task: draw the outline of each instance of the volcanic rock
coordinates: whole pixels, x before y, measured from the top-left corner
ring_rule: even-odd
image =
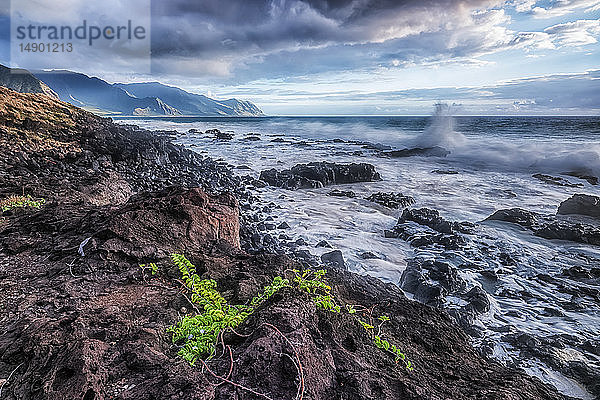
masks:
[[[279,171],[275,169],[262,171],[259,178],[270,185],[287,189],[292,190],[308,188],[319,188],[327,185],[377,181],[381,180],[381,176],[375,170],[373,165],[365,163],[340,164],[325,162],[314,162],[306,164],[299,164],[288,170]]]

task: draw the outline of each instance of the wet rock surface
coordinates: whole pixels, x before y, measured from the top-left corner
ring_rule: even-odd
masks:
[[[366,200],[382,205],[389,208],[394,209],[405,208],[415,203],[414,198],[410,196],[406,196],[401,193],[387,193],[379,192],[373,194],[366,198]]]
[[[418,156],[425,157],[445,157],[451,153],[447,150],[438,146],[433,146],[435,147],[416,148],[387,151],[382,152],[383,155],[389,157],[393,158],[406,157]]]
[[[576,242],[600,246],[600,228],[598,224],[593,224],[563,219],[558,219],[554,216],[535,213],[526,210],[515,208],[516,209],[499,210],[486,219],[488,221],[503,221],[517,224],[533,231],[534,235],[548,239],[566,240]],[[568,207],[576,207],[577,211],[582,212],[587,212],[575,206],[575,202],[570,202]],[[589,212],[594,213],[593,208],[586,208]],[[563,206],[563,213],[565,209]]]
[[[589,184],[594,185],[598,185],[599,181],[598,177],[591,174],[589,172],[587,173],[579,171],[572,171],[565,173],[570,176],[571,176],[587,181]]]
[[[393,229],[385,231],[385,236],[389,238],[401,238],[409,242],[414,247],[425,247],[433,245],[438,245],[448,250],[454,249],[458,249],[466,245],[466,240],[459,233],[471,234],[474,224],[467,222],[452,222],[442,218],[437,210],[425,208],[419,209],[405,209]],[[424,231],[414,224],[426,227],[430,229]]]
[[[583,194],[576,194],[561,203],[558,209],[558,214],[566,215],[573,214],[591,216],[591,217],[600,218],[600,197]]]
[[[206,131],[205,132],[206,135],[213,135],[217,141],[218,140],[228,141],[232,139],[233,139],[234,136],[232,132],[223,132],[218,129],[210,129]]]
[[[330,185],[363,182],[379,181],[382,177],[375,170],[373,165],[365,163],[339,164],[326,162],[314,162],[306,164],[299,164],[288,170],[279,171],[274,169],[262,171],[259,178],[270,185],[291,190],[313,188],[318,188]]]
[[[550,272],[545,262],[540,260],[538,276],[519,280],[518,286],[510,284],[511,269],[520,268],[523,258],[531,256],[517,248],[506,247],[502,240],[486,236],[482,225],[451,222],[441,217],[437,211],[429,209],[409,209],[404,211],[396,226],[385,234],[389,237],[397,237],[407,241],[415,250],[415,258],[409,259],[399,281],[400,287],[415,299],[431,306],[446,309],[456,321],[479,345],[480,353],[493,357],[495,346],[514,348],[518,352],[511,358],[514,365],[530,366],[533,359],[539,361],[552,370],[579,383],[593,396],[600,396],[598,382],[600,367],[596,361],[593,333],[586,332],[582,335],[554,334],[555,338],[550,341],[548,333],[518,328],[506,321],[525,318],[525,311],[512,308],[515,303],[522,303],[527,311],[531,307],[538,316],[526,318],[556,319],[569,324],[568,312],[594,313],[600,303],[600,270],[595,266],[599,259],[583,257],[580,265],[567,267],[560,271]],[[595,228],[557,217],[516,208],[497,211],[485,221],[496,220],[517,224],[541,237],[594,244]],[[487,322],[492,315],[498,320],[498,325],[492,324],[486,334],[479,321],[482,317]],[[465,278],[477,274],[482,277],[477,284]],[[492,300],[509,308],[502,311],[492,306]],[[556,296],[548,297],[549,290],[558,290]]]
[[[581,183],[573,183],[566,179],[561,177],[557,177],[538,173],[531,176],[545,183],[559,186],[572,187],[582,187],[585,186]]]
[[[473,349],[467,336],[446,313],[407,299],[396,286],[330,266],[327,276],[337,299],[390,316],[385,331],[415,365],[415,371],[408,373],[389,356],[379,351],[352,317],[319,310],[310,298],[285,289],[259,308],[237,332],[222,339],[232,349],[231,357],[217,355],[207,363],[215,374],[228,377],[239,386],[224,383],[199,366],[193,368],[178,357],[166,329],[193,308],[181,290],[179,271],[168,260],[169,253],[184,251],[203,278],[213,278],[226,299],[233,304],[245,304],[276,276],[315,260],[306,250],[292,250],[296,259],[268,253],[279,231],[273,215],[274,205],[261,203],[244,188],[252,184],[252,178],[235,178],[228,167],[203,158],[149,132],[116,125],[65,104],[32,95],[18,95],[0,88],[3,129],[0,133],[0,194],[15,193],[26,180],[28,194],[48,200],[40,210],[25,209],[6,215],[0,226],[0,377],[4,378],[2,397],[10,400],[65,399],[246,399],[255,398],[244,386],[275,399],[295,398],[302,383],[306,399],[338,398],[351,399],[381,398],[396,399],[563,399],[555,389],[520,371],[485,360]],[[439,280],[450,290],[465,291],[451,264],[420,263],[422,273]],[[121,183],[108,192],[95,193],[105,168]],[[158,276],[145,274],[138,265],[151,262],[159,264]],[[466,292],[474,310],[486,307],[480,295]],[[446,229],[439,217],[426,213],[419,220]],[[297,356],[302,364],[303,380],[292,360]],[[436,299],[422,284],[422,299]],[[582,376],[595,377],[587,369],[580,369]],[[252,246],[253,241],[261,241],[262,250]],[[597,349],[599,344],[590,342],[585,348]],[[250,245],[256,254],[242,250]],[[564,274],[582,275],[575,269]],[[284,340],[268,323],[286,336]]]
[[[342,252],[338,250],[335,250],[321,255],[321,260],[324,264],[334,266],[339,268],[343,268],[345,267],[345,263],[343,257]]]
[[[432,170],[431,173],[442,175],[455,175],[459,174],[459,172],[455,170],[445,169],[434,169],[436,170]]]
[[[356,197],[356,193],[352,191],[344,191],[337,189],[335,189],[327,193],[328,196],[335,197],[343,197],[354,198]]]

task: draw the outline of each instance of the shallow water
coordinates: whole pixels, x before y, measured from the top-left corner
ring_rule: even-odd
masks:
[[[327,240],[335,249],[341,249],[349,269],[397,284],[408,259],[415,257],[443,259],[456,265],[471,260],[484,270],[502,271],[497,281],[488,281],[478,270],[462,269],[460,274],[471,286],[480,285],[491,297],[492,309],[477,321],[484,335],[473,339],[475,345],[488,347],[498,360],[519,366],[555,386],[563,393],[580,398],[593,398],[580,385],[533,357],[523,356],[504,339],[508,326],[510,333],[529,333],[534,336],[571,335],[579,340],[597,340],[600,336],[600,305],[589,302],[583,310],[570,310],[563,305],[572,298],[558,284],[571,287],[583,284],[555,276],[572,265],[600,266],[600,248],[568,242],[541,239],[515,225],[497,222],[484,222],[477,227],[478,246],[491,243],[518,261],[515,266],[503,266],[490,259],[470,260],[472,251],[440,252],[412,248],[401,239],[383,238],[383,231],[394,226],[401,211],[388,209],[363,199],[375,191],[398,192],[415,197],[415,206],[438,209],[442,216],[451,220],[479,222],[498,209],[516,207],[554,215],[559,203],[575,193],[600,194],[600,188],[574,177],[562,175],[567,180],[584,185],[577,188],[550,185],[533,178],[533,173],[558,174],[575,171],[589,175],[600,175],[600,117],[450,117],[442,110],[431,118],[411,117],[201,118],[168,118],[136,119],[134,123],[146,128],[173,130],[183,133],[192,128],[202,131],[215,128],[236,133],[232,141],[216,141],[209,135],[189,134],[178,136],[177,141],[200,153],[249,169],[240,169],[238,173],[258,176],[261,170],[273,168],[282,169],[310,161],[363,162],[374,164],[384,181],[346,185],[338,188],[357,192],[354,199],[326,196],[331,188],[291,191],[269,187],[259,190],[263,200],[279,204],[278,221],[287,221],[291,228],[285,232],[288,236],[305,239],[311,252],[318,255],[331,249],[313,247],[318,241]],[[375,150],[363,148],[362,141],[399,148],[440,145],[452,151],[448,157],[388,159],[376,156]],[[600,359],[593,354],[578,351],[567,345],[559,356],[565,359],[580,358],[588,364],[600,369]],[[431,173],[433,169],[456,170],[456,176]],[[541,282],[535,277],[541,273],[553,276],[553,282]],[[368,250],[381,258],[364,260],[359,255]],[[448,297],[446,307],[452,308],[460,305],[461,300]],[[260,134],[260,141],[248,141],[243,139],[250,132]],[[528,293],[526,297],[508,295],[520,291]],[[550,317],[545,309],[559,310]],[[279,137],[285,142],[271,142]]]

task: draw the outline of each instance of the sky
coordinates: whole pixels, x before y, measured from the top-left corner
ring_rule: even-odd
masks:
[[[429,115],[438,100],[451,104],[458,114],[503,115],[600,115],[600,0],[289,0],[106,0],[100,3],[70,0],[0,0],[0,62],[14,67],[71,69],[114,82],[158,81],[217,98],[234,97],[253,101],[268,115]],[[128,19],[146,28],[147,37],[135,43],[98,40],[93,46],[81,46],[69,54],[24,54],[17,52],[16,26],[31,20],[39,24],[78,24],[84,19],[101,26],[117,24]]]

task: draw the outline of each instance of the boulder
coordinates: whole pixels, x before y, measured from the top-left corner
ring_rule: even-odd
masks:
[[[419,266],[413,264],[409,264],[402,273],[399,284],[402,290],[409,293],[415,293],[419,286],[425,284],[426,279]]]
[[[285,222],[280,223],[277,227],[277,229],[282,229],[282,230],[286,229],[290,229],[291,228],[289,224],[288,223],[284,221]]]
[[[410,196],[406,196],[401,193],[389,193],[379,192],[373,194],[366,198],[366,200],[379,204],[386,207],[394,209],[403,208],[407,207],[415,203],[414,198]]]
[[[344,268],[345,264],[342,253],[340,250],[336,250],[326,253],[321,256],[321,261],[326,264],[329,264],[335,266],[339,268]]]
[[[381,177],[373,165],[365,163],[340,164],[325,162],[314,162],[306,164],[299,164],[288,170],[279,171],[275,169],[266,170],[261,172],[260,179],[272,186],[280,187],[286,189],[292,190],[308,188],[318,188],[329,185],[362,182],[380,181]]]
[[[545,183],[554,185],[558,186],[571,187],[583,187],[583,183],[573,183],[561,177],[556,177],[548,175],[538,173],[531,176]]]
[[[332,248],[332,246],[325,240],[321,240],[314,246],[318,248],[319,247]]]
[[[600,218],[600,197],[583,194],[576,194],[561,203],[558,209],[558,214],[565,215],[574,214],[590,216],[596,218]]]
[[[600,246],[600,229],[594,226],[588,225],[587,224],[573,223],[566,221],[555,221],[546,225],[534,231],[534,235],[548,239],[555,239],[564,240]]]
[[[230,140],[233,138],[233,134],[229,132],[222,132],[218,129],[210,129],[206,131],[205,130],[205,134],[210,135],[214,135],[217,140]]]
[[[443,304],[446,293],[442,287],[438,286],[425,282],[425,283],[419,285],[414,294],[414,298],[420,302],[435,307],[439,307]]]
[[[425,208],[419,209],[410,209],[404,210],[398,222],[399,223],[404,223],[408,221],[412,221],[418,223],[418,224],[427,226],[441,233],[451,233],[452,229],[451,224],[440,216],[438,211],[436,210]]]
[[[599,177],[597,176],[586,174],[585,172],[577,171],[566,172],[567,175],[575,177],[584,180],[586,180],[589,184],[594,185],[598,185],[599,181]]]
[[[465,307],[466,311],[473,313],[482,314],[487,312],[490,310],[491,304],[486,292],[480,286],[475,286],[465,295],[465,299],[469,302]]]
[[[352,198],[356,197],[356,193],[352,191],[343,191],[336,189],[333,190],[327,193],[328,196],[337,197],[345,197]]]
[[[518,224],[533,231],[534,235],[548,239],[554,239],[571,241],[594,245],[600,245],[600,228],[594,225],[574,222],[566,220],[560,220],[553,216],[547,216],[525,210],[518,208],[499,210],[485,220],[499,220]],[[570,212],[574,211],[583,212],[594,215],[594,196],[578,197],[575,196],[560,205],[567,204],[562,209],[562,213],[566,211]],[[589,205],[581,207],[581,204]]]
[[[382,258],[372,252],[368,251],[360,254],[359,257],[364,260],[371,259],[380,259]]]
[[[445,262],[439,261],[426,261],[422,263],[422,268],[429,271],[429,277],[434,280],[439,282],[441,286],[451,293],[463,290],[466,285],[465,281],[459,277],[457,268]]]
[[[539,220],[541,216],[539,214],[526,210],[519,208],[513,208],[511,209],[506,209],[498,210],[490,216],[485,219],[485,221],[494,221],[492,220],[514,223],[530,229],[532,229],[538,225]]]
[[[442,233],[446,233],[448,234],[453,232],[452,223],[446,220],[440,216],[438,211],[436,210],[425,208],[419,209],[405,209],[398,221],[399,224],[411,221],[421,225],[427,226],[436,231]]]
[[[450,154],[450,151],[438,146],[433,147],[419,148],[415,148],[396,150],[381,153],[386,156],[394,158],[407,157],[417,156],[426,157],[445,157]]]
[[[168,243],[172,252],[190,250],[216,242],[225,242],[236,249],[240,248],[238,203],[234,196],[227,193],[211,197],[198,188],[188,190],[171,188],[157,192],[145,193],[131,197],[128,202],[113,213],[104,230],[96,235],[119,238],[118,242],[110,238],[104,245],[108,251],[113,245],[127,247],[131,243],[136,243],[137,249],[130,249],[135,252],[155,247],[157,243]]]

